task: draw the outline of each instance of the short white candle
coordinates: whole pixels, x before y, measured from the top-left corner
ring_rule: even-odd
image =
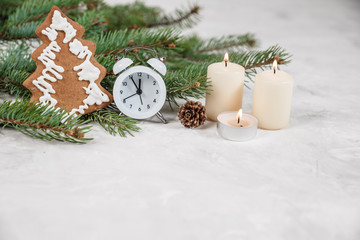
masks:
[[[206,96],[206,114],[207,118],[213,121],[217,121],[217,117],[221,112],[228,111],[236,111],[242,107],[243,85],[244,87],[245,70],[242,66],[234,63],[229,62],[227,54],[226,54],[223,62],[214,63],[209,66],[207,71],[208,83],[210,85],[208,94]]]
[[[231,111],[220,113],[217,118],[218,119],[217,124],[217,130],[220,136],[226,139],[234,141],[246,141],[254,138],[256,135],[258,124],[257,119],[253,116],[249,114],[242,112],[241,108],[239,112],[235,111]]]
[[[285,72],[277,70],[277,64],[275,59],[274,65],[272,70],[264,71],[256,75],[255,80],[253,99],[253,103],[252,114],[259,120],[259,128],[270,130],[276,130],[284,128],[288,125],[290,116],[291,105],[293,90],[293,77],[289,74]]]

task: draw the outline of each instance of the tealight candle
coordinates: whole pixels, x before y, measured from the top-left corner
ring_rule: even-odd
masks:
[[[219,114],[217,118],[217,130],[220,136],[226,139],[234,141],[244,141],[252,139],[256,136],[258,124],[258,120],[253,116],[251,114],[243,113],[241,108],[239,112],[234,111],[230,111],[224,112]]]

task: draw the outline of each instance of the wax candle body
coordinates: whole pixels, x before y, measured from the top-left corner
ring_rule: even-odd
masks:
[[[207,73],[208,83],[211,85],[208,90],[210,90],[206,97],[206,112],[207,118],[213,121],[217,121],[217,117],[221,112],[228,111],[235,111],[239,110],[242,106],[243,87],[244,85],[245,69],[241,66],[237,64],[229,62],[227,63],[227,67],[225,66],[225,62],[220,62],[209,65]]]
[[[252,114],[258,119],[260,128],[270,130],[276,130],[284,128],[288,125],[290,116],[291,104],[293,89],[293,80],[292,76],[285,72],[277,70],[275,74],[273,70],[267,70],[256,75],[255,80],[253,99],[253,103]]]

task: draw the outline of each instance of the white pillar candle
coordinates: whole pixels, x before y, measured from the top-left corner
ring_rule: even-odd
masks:
[[[208,90],[208,94],[206,96],[206,114],[207,118],[213,121],[217,121],[217,117],[221,112],[228,111],[236,111],[242,107],[243,85],[244,87],[245,70],[242,66],[234,63],[228,62],[227,52],[223,62],[214,63],[209,66],[207,71],[208,83],[211,85]]]
[[[256,75],[255,80],[253,99],[253,103],[252,114],[259,120],[259,128],[270,130],[278,130],[284,128],[288,125],[290,116],[291,104],[293,89],[293,77],[289,74],[285,72],[277,70],[276,59],[272,70],[264,71]]]

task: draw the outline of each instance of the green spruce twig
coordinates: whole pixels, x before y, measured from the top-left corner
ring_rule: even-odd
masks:
[[[254,50],[246,53],[233,55],[234,61],[241,62],[244,67],[245,67],[246,71],[246,75],[248,79],[252,80],[255,75],[259,72],[272,67],[274,60],[278,60],[277,61],[279,65],[285,65],[291,63],[291,55],[284,49],[277,45],[268,48],[268,49],[261,51]]]
[[[205,95],[207,87],[206,70],[207,67],[205,63],[202,66],[198,65],[194,66],[189,64],[185,69],[174,71],[169,71],[165,79],[165,83],[167,88],[167,99],[170,104],[173,103],[177,105],[178,99],[183,99],[188,100],[190,97],[198,99],[203,98]]]
[[[232,35],[212,38],[208,39],[210,40],[202,41],[200,39],[198,49],[194,50],[198,53],[214,52],[224,54],[224,50],[235,52],[234,51],[244,50],[244,47],[251,48],[255,47],[257,42],[253,34],[247,33],[248,34],[238,35]]]
[[[0,91],[6,92],[19,98],[26,99],[30,99],[30,92],[22,85],[23,81],[27,79],[30,76],[31,72],[35,70],[35,63],[31,59],[28,48],[24,43],[18,45],[14,44],[9,44],[6,50],[0,50]]]
[[[104,23],[106,23],[103,11],[96,11],[96,6],[101,4],[101,1],[85,0],[29,0],[25,1],[10,14],[4,21],[4,23],[0,29],[0,35],[2,40],[23,40],[36,38],[35,31],[38,26],[42,23],[53,5],[57,6],[65,13],[73,19],[86,27],[86,31],[85,36],[90,36],[99,33],[105,29]],[[81,11],[78,4],[85,3],[89,7],[93,5],[92,10],[85,11]]]
[[[4,101],[0,106],[0,124],[1,128],[10,127],[14,128],[22,133],[31,137],[38,138],[44,140],[51,141],[53,140],[76,143],[85,143],[90,140],[93,140],[90,138],[85,138],[85,134],[90,131],[91,126],[83,126],[88,122],[79,120],[79,117],[68,117],[66,111],[54,108],[51,108],[47,105],[42,105],[31,102],[19,101]]]
[[[94,37],[89,39],[97,43],[96,54],[113,55],[118,54],[126,48],[132,46],[136,46],[151,47],[157,49],[163,49],[172,50],[176,49],[176,43],[180,38],[180,33],[174,29],[168,28],[163,29],[153,30],[144,29],[134,30],[121,30],[103,33]]]
[[[112,7],[104,5],[102,9],[105,13],[108,23],[108,29],[112,31],[114,30],[129,29],[149,28],[170,26],[175,27],[184,28],[188,28],[196,24],[199,19],[199,15],[198,15],[200,7],[195,4],[191,5],[185,9],[176,9],[173,13],[167,14],[161,9],[157,7],[151,7],[147,6],[142,2],[137,1],[127,4],[123,4]]]
[[[136,29],[145,27],[149,23],[156,22],[160,15],[162,11],[160,8],[147,6],[141,1],[135,1],[128,4],[123,4],[112,6],[103,5],[102,10],[106,13],[104,13],[108,22],[107,27],[109,31],[129,29]]]
[[[197,5],[192,5],[194,6],[190,6],[187,10],[179,9],[175,10],[175,13],[167,15],[160,17],[160,19],[155,22],[151,23],[147,23],[146,27],[150,28],[154,27],[175,26],[177,25],[182,28],[189,28],[196,24],[199,19],[199,13],[200,7]]]
[[[133,136],[133,132],[137,132],[141,129],[136,125],[137,121],[123,115],[119,115],[119,113],[109,110],[99,110],[84,116],[84,118],[95,122],[100,124],[101,128],[102,127],[112,135],[117,135],[124,137],[128,134],[132,136]]]

